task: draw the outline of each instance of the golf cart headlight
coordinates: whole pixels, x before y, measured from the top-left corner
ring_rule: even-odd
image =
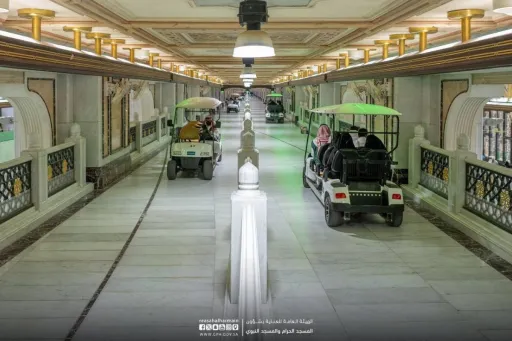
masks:
[[[284,117],[284,115],[285,114],[281,113],[280,112],[279,117]]]
[[[200,156],[208,156],[209,154],[209,152],[202,152],[201,151]]]
[[[173,151],[173,155],[179,156],[177,155],[182,155],[182,152],[180,151]]]
[[[270,117],[270,113],[266,113],[266,117]]]

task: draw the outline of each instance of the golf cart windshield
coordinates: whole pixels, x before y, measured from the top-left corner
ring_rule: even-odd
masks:
[[[399,117],[402,114],[393,109],[379,105],[356,103],[348,103],[316,108],[309,111],[309,123],[308,132],[312,132],[312,121],[320,121],[320,117],[327,116],[326,122],[330,127],[332,132],[348,132],[357,138],[358,131],[366,131],[364,134],[376,136],[382,141],[390,156],[397,149],[399,136]],[[305,150],[309,150],[309,133]]]

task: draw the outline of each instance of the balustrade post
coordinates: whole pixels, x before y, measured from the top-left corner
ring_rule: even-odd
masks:
[[[161,134],[162,129],[161,124],[161,115],[157,115],[156,118],[156,141],[160,141],[162,137]]]
[[[44,209],[44,205],[48,198],[48,155],[46,150],[42,149],[39,143],[39,138],[37,133],[29,134],[29,148],[26,150],[21,152],[21,156],[32,156],[31,169],[31,195],[34,208],[39,211]]]
[[[74,170],[75,180],[77,184],[81,187],[86,186],[86,139],[80,135],[81,131],[80,125],[76,123],[73,123],[70,129],[70,137],[66,138],[65,142],[75,142],[74,151]]]
[[[137,121],[136,124],[136,148],[137,152],[141,153],[142,151],[143,143],[142,138],[143,140],[143,133],[142,129],[143,125],[141,121]]]
[[[430,142],[424,138],[425,132],[424,128],[420,124],[414,128],[415,137],[409,140],[409,156],[408,183],[411,188],[417,188],[420,182],[421,172],[421,144],[429,144]]]
[[[457,139],[457,150],[453,152],[452,156],[450,158],[450,170],[449,177],[448,198],[450,211],[456,213],[460,213],[464,206],[466,193],[466,159],[471,158],[477,159],[476,153],[469,151],[470,139],[466,134],[461,134]]]
[[[238,191],[234,192],[231,197],[232,206],[230,268],[230,283],[229,287],[231,304],[240,304],[248,308],[257,308],[256,305],[267,303],[267,216],[267,198],[265,193],[259,190],[259,180],[258,169],[252,164],[251,159],[247,158],[244,165],[239,171],[239,182]],[[250,221],[243,221],[244,213],[250,206],[254,214],[244,218],[254,219]],[[255,227],[256,238],[242,238],[248,234],[255,236],[248,230]],[[246,275],[245,277],[242,272],[242,265]],[[256,290],[259,292],[250,292]],[[245,315],[243,311],[239,312]]]

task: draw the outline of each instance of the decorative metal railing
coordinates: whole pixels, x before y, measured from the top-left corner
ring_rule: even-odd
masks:
[[[477,164],[478,162],[473,163],[466,162],[466,192],[464,208],[511,233],[512,231],[512,205],[511,201],[512,195],[512,177],[486,167]]]
[[[33,206],[31,192],[31,175],[32,161],[28,160],[0,170],[0,223],[2,223]]]
[[[142,146],[145,146],[149,144],[157,139],[157,120],[152,121],[148,122],[142,124]]]
[[[143,123],[142,130],[142,137],[144,138],[151,135],[156,133],[156,119],[155,121],[151,121],[149,122]]]
[[[74,145],[72,146],[63,148],[59,150],[49,153],[47,158],[48,180],[48,196],[54,195],[54,194],[75,183],[74,164]]]
[[[439,148],[432,147],[426,148],[421,146],[421,162],[420,185],[428,189],[444,198],[448,199],[449,164],[449,156],[434,150]]]

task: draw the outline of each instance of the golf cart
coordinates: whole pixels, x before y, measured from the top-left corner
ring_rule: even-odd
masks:
[[[238,93],[233,93],[232,96],[233,100],[230,100],[227,107],[227,113],[233,112],[238,113],[239,111],[239,100],[240,94]]]
[[[326,224],[330,227],[336,227],[351,219],[355,215],[363,213],[371,213],[381,215],[389,226],[398,227],[402,224],[404,207],[403,194],[401,188],[391,181],[392,166],[397,164],[392,159],[392,155],[398,146],[399,128],[399,119],[400,113],[392,109],[378,105],[366,104],[347,103],[310,110],[309,131],[311,131],[312,118],[316,115],[327,115],[332,138],[332,142],[325,143],[309,154],[307,150],[311,148],[308,134],[303,172],[303,186],[311,189],[324,206]],[[359,123],[360,131],[366,142],[362,147],[356,148],[353,141],[354,137],[348,134],[349,127]],[[346,118],[352,115],[352,124],[347,124]]]
[[[265,117],[267,122],[265,123],[272,122],[284,123],[284,107],[276,102],[278,100],[282,100],[283,95],[276,93],[272,93],[266,96],[266,103],[267,105]]]
[[[192,171],[201,170],[205,180],[211,180],[213,176],[213,172],[217,164],[222,158],[222,147],[217,129],[221,127],[219,106],[223,103],[214,98],[204,97],[195,97],[183,101],[177,104],[174,117],[174,123],[176,121],[179,109],[185,110],[184,115],[187,122],[184,126],[173,131],[171,146],[171,158],[168,162],[167,169],[167,176],[170,181],[176,179],[178,171]],[[173,121],[169,121],[167,125],[172,126]],[[204,121],[200,120],[202,116],[206,116]],[[212,126],[211,130],[206,129]]]

